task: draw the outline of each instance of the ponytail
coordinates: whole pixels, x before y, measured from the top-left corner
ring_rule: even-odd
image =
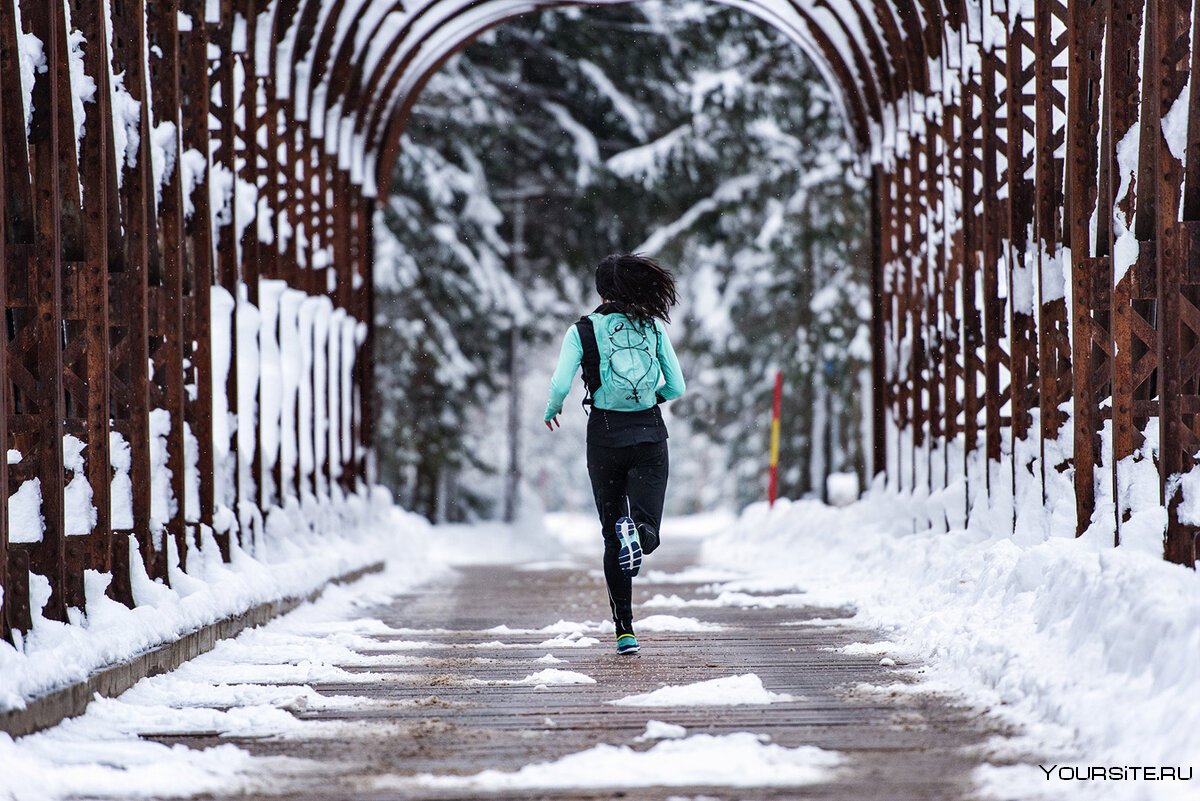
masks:
[[[678,303],[675,281],[671,272],[661,266],[652,258],[638,254],[614,254],[603,259],[597,266],[595,276],[596,290],[604,298],[617,304],[623,313],[647,324],[657,318],[670,323],[670,308]]]

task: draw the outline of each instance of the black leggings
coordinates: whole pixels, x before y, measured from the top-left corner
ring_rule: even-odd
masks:
[[[644,552],[648,553],[657,548],[669,468],[667,441],[621,447],[607,447],[588,443],[587,463],[604,539],[604,570],[614,622],[618,633],[632,632],[632,578],[623,573],[618,564],[619,543],[616,536],[616,521],[623,516],[631,516],[638,528]]]

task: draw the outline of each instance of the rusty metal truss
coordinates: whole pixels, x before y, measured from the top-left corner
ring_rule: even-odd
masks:
[[[59,620],[84,603],[84,570],[111,573],[110,596],[132,604],[131,568],[167,582],[200,543],[253,545],[268,509],[364,490],[372,478],[372,231],[380,193],[389,187],[409,112],[427,78],[478,33],[553,0],[9,0],[0,3],[0,287],[8,347],[1,349],[0,480],[9,499],[0,521],[3,633],[30,627],[30,575],[45,577],[52,591],[42,613]],[[840,91],[847,130],[871,175],[875,304],[874,463],[900,491],[941,492],[953,499],[936,525],[958,525],[981,503],[1011,503],[1018,531],[1017,497],[1054,501],[1056,487],[1073,487],[1078,533],[1106,517],[1117,540],[1137,505],[1127,497],[1136,471],[1157,470],[1166,559],[1191,565],[1197,556],[1187,477],[1200,454],[1200,83],[1188,80],[1199,58],[1200,14],[1191,0],[731,1],[787,33]],[[95,519],[71,511],[82,481],[88,486]]]

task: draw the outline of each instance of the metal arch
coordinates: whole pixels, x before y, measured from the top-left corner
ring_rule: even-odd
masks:
[[[307,81],[308,105],[311,111],[311,96],[317,92],[320,85],[334,84],[335,96],[346,101],[343,111],[348,107],[353,108],[357,119],[355,128],[370,141],[378,137],[370,132],[378,131],[381,125],[391,120],[384,120],[384,111],[389,101],[376,101],[369,105],[367,98],[378,95],[378,90],[361,90],[361,64],[354,64],[351,79],[340,91],[336,86],[346,74],[347,61],[356,55],[349,32],[344,38],[338,53],[330,60],[326,43],[328,36],[323,33],[313,63],[313,72]],[[403,73],[406,60],[402,59],[399,64],[389,63],[387,59],[381,59],[373,71],[373,75],[364,82],[366,86],[371,87],[385,81],[389,87],[394,87]],[[838,65],[838,59],[831,57],[830,53],[836,51],[828,37],[818,46],[825,62],[834,64],[837,72],[838,83],[845,87],[852,84],[857,92],[862,93],[864,88],[860,83],[850,81],[848,71]],[[385,50],[395,51],[421,16],[438,4],[432,3],[423,7],[409,18]],[[403,10],[396,3],[391,9],[380,14],[375,23],[373,34],[377,34],[387,16],[394,11]],[[332,11],[326,21],[326,29],[334,27],[341,19],[340,14]],[[298,61],[305,48],[293,47],[293,62]],[[864,114],[857,110],[858,128],[862,127]],[[570,4],[564,3],[544,3],[538,7],[549,7]],[[457,12],[477,6],[472,3],[457,8]],[[854,48],[859,44],[851,37],[846,37]],[[326,69],[332,64],[332,74],[326,77]],[[327,98],[326,107],[337,101]],[[356,20],[348,24],[354,27],[358,24]],[[863,62],[856,58],[860,70]],[[369,108],[369,119],[363,113]],[[390,68],[391,76],[384,77]],[[355,98],[356,90],[362,97]]]
[[[377,170],[380,182],[385,179],[397,155],[396,144],[406,116],[415,98],[416,92],[410,89],[394,111],[387,112],[388,104],[395,103],[394,99],[376,103],[368,126],[367,149],[380,153]],[[817,47],[825,62],[838,73],[844,92],[847,88],[849,71],[828,35],[818,23],[793,4],[799,17],[809,26],[808,34],[817,40]],[[397,85],[404,76],[404,70],[416,56],[416,48],[409,48],[394,67],[383,89],[377,91],[385,97],[393,97],[400,92]],[[860,121],[857,126],[860,132],[860,144],[865,145],[869,140],[862,136],[862,122],[871,118],[863,101],[864,87],[852,82],[849,87],[856,90],[852,96],[858,100],[856,117]],[[436,58],[409,86],[421,86],[453,50],[449,50]],[[495,19],[491,24],[498,24],[511,16]],[[867,95],[872,100],[879,96],[876,91]],[[454,47],[466,46],[464,41]]]

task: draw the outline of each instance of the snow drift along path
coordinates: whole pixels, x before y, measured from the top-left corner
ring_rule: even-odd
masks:
[[[993,743],[993,758],[1000,764],[1021,751],[1044,754],[1053,765],[1085,770],[1102,766],[1167,766],[1200,771],[1200,578],[1196,573],[1141,551],[1083,539],[1053,537],[1022,544],[1002,530],[990,535],[985,513],[972,528],[944,533],[916,521],[939,518],[934,504],[876,490],[856,505],[838,510],[813,502],[779,502],[772,511],[764,504],[752,507],[726,533],[705,542],[705,561],[720,568],[741,567],[748,577],[712,585],[712,593],[805,591],[811,603],[857,608],[854,623],[884,629],[892,643],[868,651],[894,659],[928,660],[927,685],[956,693],[1024,731],[1021,740]],[[1114,779],[1068,782],[1018,758],[1017,764],[980,767],[975,777],[983,791],[997,798],[1126,799],[1169,801],[1200,797],[1200,777],[1189,781]]]

